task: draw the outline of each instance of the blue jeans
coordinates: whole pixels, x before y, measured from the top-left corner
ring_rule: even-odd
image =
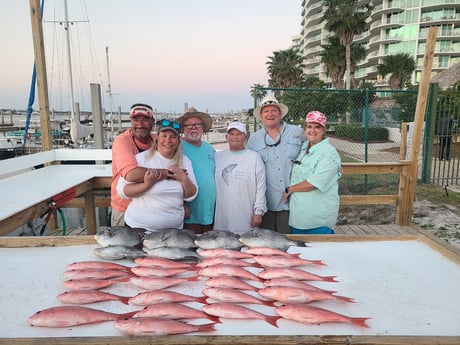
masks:
[[[334,230],[328,227],[321,227],[310,229],[300,229],[292,227],[291,228],[291,233],[294,234],[334,234]]]

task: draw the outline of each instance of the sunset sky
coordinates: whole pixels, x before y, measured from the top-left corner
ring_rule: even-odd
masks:
[[[167,111],[184,112],[184,103],[213,113],[250,108],[254,104],[250,94],[250,87],[257,83],[267,85],[266,59],[275,51],[289,48],[293,37],[300,33],[301,0],[90,0],[67,0],[69,20],[75,22],[70,28],[75,101],[80,103],[81,110],[90,110],[89,83],[100,83],[103,96],[104,109],[109,107],[106,47],[108,47],[113,110],[120,106],[126,112],[132,103],[143,102],[151,104],[158,112]],[[34,58],[29,5],[28,0],[0,0],[0,39],[2,50],[0,57],[0,109],[26,109],[28,100]],[[64,20],[64,0],[46,0],[43,22],[50,101],[50,109],[69,110],[69,94],[65,38],[65,30],[57,22]],[[38,96],[33,108],[38,110]]]

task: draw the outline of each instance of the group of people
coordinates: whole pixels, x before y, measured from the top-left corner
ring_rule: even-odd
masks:
[[[236,121],[229,124],[226,130],[227,149],[216,152],[212,145],[202,140],[202,135],[212,127],[212,117],[191,107],[177,120],[161,119],[156,122],[150,105],[138,103],[130,108],[131,128],[116,137],[112,149],[112,164],[113,176],[111,190],[111,226],[128,226],[149,231],[166,228],[185,228],[200,234],[210,230],[228,230],[240,234],[257,227],[269,229],[286,234],[332,233],[339,211],[338,181],[341,174],[341,158],[326,137],[326,116],[317,110],[306,114],[304,129],[282,121],[288,110],[287,106],[279,102],[272,96],[267,96],[254,111],[254,116],[262,123],[262,128],[248,138],[248,131],[245,124]],[[151,133],[155,126],[157,133]]]

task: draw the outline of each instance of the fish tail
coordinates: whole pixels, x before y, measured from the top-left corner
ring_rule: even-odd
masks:
[[[129,301],[131,297],[120,296],[119,301],[124,304],[129,305]]]
[[[207,300],[208,296],[199,296],[201,297],[197,297],[196,302],[204,304],[207,304]]]
[[[210,316],[206,317],[214,323],[222,323],[222,322],[219,317],[207,314],[208,315]]]
[[[262,301],[262,304],[270,307],[276,307],[275,303],[277,302],[275,301]]]
[[[282,318],[279,316],[266,316],[265,318],[266,322],[267,322],[275,327],[279,327],[277,323],[278,320]]]
[[[196,331],[202,332],[206,332],[215,331],[215,328],[214,323],[210,323],[206,324],[203,324],[198,326],[198,330]]]
[[[332,295],[335,297],[340,300],[348,302],[355,303],[355,300],[352,298],[351,298],[344,296]]]
[[[352,323],[361,327],[367,328],[371,328],[370,327],[367,323],[366,325],[366,320],[371,319],[369,318],[350,318],[351,323]]]
[[[331,282],[338,282],[338,280],[336,280],[336,276],[326,276],[324,277],[320,280]]]

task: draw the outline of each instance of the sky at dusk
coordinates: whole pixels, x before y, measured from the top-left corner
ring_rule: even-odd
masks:
[[[67,0],[70,25],[71,55],[73,71],[74,98],[82,110],[91,110],[90,83],[100,83],[103,96],[103,106],[106,110],[111,107],[108,95],[108,70],[110,75],[112,98],[112,109],[129,110],[130,105],[137,102],[149,103],[159,112],[183,112],[185,104],[214,113],[251,108],[254,104],[250,94],[251,86],[257,83],[267,85],[267,57],[273,55],[274,51],[287,49],[291,46],[292,38],[300,33],[301,0]],[[0,0],[0,41],[1,45],[0,64],[0,109],[26,109],[28,100],[34,59],[29,2],[25,0]],[[69,91],[65,29],[58,23],[64,21],[64,0],[45,0],[43,23],[48,81],[50,109],[69,110]],[[33,108],[38,109],[38,96]]]

